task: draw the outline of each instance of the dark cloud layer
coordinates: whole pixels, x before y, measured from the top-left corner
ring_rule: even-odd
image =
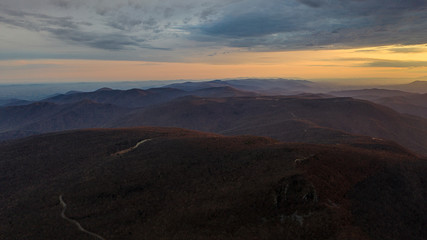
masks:
[[[375,67],[394,68],[412,68],[423,67],[427,67],[427,61],[407,61],[387,60],[376,60],[374,61],[368,62],[361,65],[359,66],[364,67]]]
[[[406,45],[427,43],[427,0],[215,0],[167,0],[161,1],[145,0],[4,0],[0,4],[0,23],[38,33],[47,33],[65,44],[80,45],[98,49],[115,50],[140,48],[169,49],[181,46],[218,48],[226,46],[251,49],[255,51],[262,50],[281,50],[364,47],[397,44]],[[393,52],[417,51],[403,48]],[[162,46],[157,48],[151,46]]]
[[[311,7],[319,7],[324,4],[321,3],[324,1],[316,0],[298,0],[298,1]]]
[[[409,47],[411,48],[393,48],[388,50],[395,53],[418,53],[427,52],[427,50],[423,48],[413,48]]]
[[[336,48],[362,46],[374,46],[392,44],[418,44],[427,43],[427,1],[423,0],[304,0],[277,1],[272,0],[273,4],[265,4],[251,10],[238,11],[242,6],[235,6],[236,9],[230,8],[228,12],[214,22],[200,25],[198,31],[192,36],[196,39],[210,40],[206,35],[221,41],[230,46],[253,47],[260,46],[283,49],[300,49],[318,47],[331,47]]]
[[[49,32],[55,35],[59,39],[73,43],[78,43],[82,44],[96,48],[112,50],[119,50],[129,46],[141,46],[141,40],[135,39],[124,35],[118,34],[99,34],[81,31],[74,29],[61,28],[57,29],[45,29]]]
[[[56,38],[68,43],[73,44],[85,45],[90,47],[107,50],[119,50],[131,47],[162,49],[166,48],[155,48],[146,43],[144,39],[133,36],[123,33],[111,33],[91,32],[87,30],[83,30],[83,26],[90,26],[92,23],[84,22],[77,22],[71,17],[55,17],[43,14],[38,14],[15,10],[3,10],[3,16],[0,15],[0,23],[5,23],[14,26],[37,32],[45,32],[49,33]]]

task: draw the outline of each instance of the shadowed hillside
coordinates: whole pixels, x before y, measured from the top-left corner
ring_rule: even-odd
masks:
[[[118,121],[114,126],[138,126],[145,125],[182,127],[197,130],[221,133],[229,135],[248,134],[272,137],[284,141],[292,141],[322,143],[341,143],[354,138],[352,134],[369,136],[394,141],[412,150],[423,154],[427,154],[427,120],[400,114],[388,108],[370,102],[348,98],[314,98],[306,96],[271,97],[262,96],[258,97],[251,97],[212,99],[189,97],[176,100],[163,105],[133,113]]]
[[[184,96],[191,96],[189,95],[204,97],[215,97],[217,98],[224,97],[252,96],[256,95],[255,93],[236,89],[228,86],[224,87],[220,86],[221,87],[211,87],[200,89],[193,91],[188,91],[172,88],[153,88],[145,90],[140,89],[120,90],[115,90],[108,88],[102,88],[93,92],[80,92],[68,94],[63,94],[53,97],[45,99],[42,101],[61,104],[68,103],[73,103],[85,100],[93,101],[98,103],[111,104],[122,107],[129,108],[142,108],[166,102]]]
[[[244,91],[251,91],[256,92],[263,95],[271,95],[294,94],[312,92],[320,92],[326,88],[322,84],[304,80],[273,79],[235,79],[233,80],[218,80],[199,82],[193,82],[177,83],[166,86],[170,87],[188,91],[193,91],[202,89],[207,88],[226,87],[230,87]]]
[[[41,133],[73,129],[99,127],[148,126],[171,126],[230,135],[247,134],[270,137],[283,141],[317,143],[352,143],[359,140],[372,141],[391,140],[417,153],[427,154],[427,119],[401,114],[381,105],[366,101],[344,97],[338,98],[323,94],[302,94],[291,96],[261,96],[253,92],[238,90],[232,86],[260,87],[261,82],[253,80],[231,80],[180,84],[172,85],[189,90],[180,90],[172,88],[155,88],[146,90],[134,89],[124,91],[105,88],[92,92],[73,92],[46,99],[46,102],[38,102],[22,106],[0,107],[0,141]],[[380,97],[374,101],[388,99],[411,99],[421,105],[423,98],[415,98],[414,94],[397,91],[378,89],[354,90],[334,93],[344,95],[359,95],[365,98]],[[310,82],[298,81],[271,80],[266,86],[299,85],[310,85]],[[401,106],[392,100],[387,100],[395,108],[403,108],[409,111],[414,110],[403,103]],[[405,95],[398,97],[388,97],[396,94]]]
[[[104,104],[98,103],[88,100],[84,100],[77,102],[63,105],[47,102],[37,102],[29,105],[19,106],[13,106],[0,108],[0,140],[16,137],[25,136],[41,133],[72,129],[99,127],[105,127],[111,125],[112,120],[129,113],[129,109],[122,108],[111,104]]]
[[[347,97],[351,97],[355,98],[368,100],[391,108],[401,113],[411,114],[417,116],[427,118],[427,94],[409,93],[395,90],[375,89],[366,89],[362,90],[355,90],[336,92],[329,93],[336,96]]]
[[[98,90],[93,92],[86,92],[67,94],[63,94],[50,98],[43,100],[47,102],[60,103],[62,104],[67,103],[72,103],[84,100],[89,100],[94,101],[100,103],[107,103],[112,104],[123,107],[130,108],[143,107],[158,103],[165,102],[172,99],[185,95],[185,91],[169,88],[164,88],[144,90],[140,89],[120,90],[115,90],[107,88],[102,88]]]
[[[137,128],[133,129],[101,129],[48,134],[0,144],[0,187],[2,194],[0,201],[0,234],[3,239],[94,239],[61,217],[60,194],[67,205],[66,215],[89,230],[109,240],[118,239],[420,239],[425,235],[427,190],[425,185],[427,165],[424,160],[419,159],[407,152],[398,150],[374,150],[341,146],[286,144],[267,138],[246,136],[242,137],[230,137],[170,128]]]

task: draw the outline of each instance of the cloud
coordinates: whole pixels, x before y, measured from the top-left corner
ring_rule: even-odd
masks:
[[[427,67],[427,61],[409,61],[385,59],[371,58],[340,58],[336,59],[323,59],[323,61],[342,62],[358,62],[352,67],[371,67],[392,68],[412,68]]]
[[[410,68],[427,67],[427,61],[407,61],[389,60],[376,60],[369,62],[360,65],[358,66],[365,67],[373,67],[392,68]]]
[[[72,1],[62,0],[50,0],[51,3],[56,6],[62,8],[69,9],[71,7],[72,3]]]
[[[13,64],[5,65],[0,64],[0,69],[3,70],[27,70],[40,69],[44,69],[48,68],[53,69],[51,68],[56,68],[65,67],[57,64],[50,64],[44,63],[46,64],[31,63],[27,63],[29,64],[19,64],[11,65]]]
[[[411,48],[397,47],[399,48],[395,48],[387,49],[390,51],[396,53],[418,53],[427,52],[427,49],[423,48]]]
[[[202,33],[209,35],[223,36],[232,38],[249,37],[264,36],[280,32],[294,32],[303,27],[301,23],[299,26],[293,17],[279,14],[269,15],[261,15],[245,14],[237,17],[233,16],[227,17],[227,18],[213,24],[208,25],[201,28]]]
[[[141,42],[144,40],[139,40],[131,37],[119,34],[100,34],[82,31],[74,29],[61,28],[59,29],[44,29],[53,34],[58,38],[71,43],[77,43],[100,49],[117,50],[123,49],[130,46],[142,47]]]
[[[250,1],[242,1],[231,5],[224,9],[225,13],[219,18],[200,25],[199,29],[200,33],[205,35],[235,39],[251,37],[261,37],[270,35],[275,33],[288,32],[295,32],[300,31],[306,28],[305,23],[299,20],[299,14],[286,6],[283,1],[272,0],[269,2],[263,2],[256,0]]]
[[[107,50],[120,50],[131,47],[145,48],[149,48],[161,50],[165,50],[168,48],[155,48],[146,43],[144,39],[129,35],[130,34],[117,33],[93,32],[82,29],[86,26],[90,26],[90,23],[82,22],[77,22],[71,17],[55,17],[42,14],[30,13],[22,11],[10,10],[5,10],[5,17],[0,16],[0,23],[5,23],[14,26],[23,28],[32,31],[49,33],[56,38],[69,43],[74,44],[83,45],[95,48]]]
[[[59,39],[64,46],[81,46],[112,51],[127,49],[177,49],[181,52],[198,48],[211,50],[229,47],[247,49],[251,51],[264,51],[314,49],[331,49],[393,45],[400,45],[404,47],[388,50],[394,52],[417,52],[418,49],[403,48],[407,45],[427,43],[427,1],[423,0],[243,0],[166,0],[160,1],[147,0],[2,0],[0,4],[0,25],[30,31],[38,37]],[[6,43],[0,42],[0,47],[6,48]]]
[[[21,11],[11,10],[2,10],[6,13],[5,17],[0,15],[0,23],[5,23],[14,26],[24,28],[31,31],[42,31],[46,29],[46,26],[50,26],[54,27],[74,29],[78,27],[77,23],[73,22],[71,17],[54,17],[43,14],[29,13]]]
[[[192,30],[194,39],[200,40],[221,42],[226,45],[238,47],[262,47],[276,49],[301,49],[327,47],[336,48],[376,46],[395,44],[407,45],[412,44],[421,44],[427,42],[427,32],[423,29],[427,29],[427,1],[421,0],[409,0],[405,1],[397,0],[332,0],[326,1],[303,0],[281,1],[272,0],[268,1],[255,1],[247,0],[229,6],[221,17],[212,22],[200,24],[196,30]]]
[[[316,8],[321,6],[322,4],[323,6],[323,2],[320,0],[298,0],[298,1],[311,7],[315,7]]]

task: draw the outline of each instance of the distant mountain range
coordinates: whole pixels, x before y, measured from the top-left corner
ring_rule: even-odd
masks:
[[[418,93],[427,93],[427,81],[415,81],[408,84],[404,84],[392,85],[386,86],[387,89],[393,89],[398,90],[411,92]]]
[[[43,100],[26,105],[8,106],[0,107],[0,140],[11,139],[40,133],[72,129],[112,126],[115,121],[130,113],[136,109],[144,108],[169,101],[184,96],[196,96],[221,98],[239,96],[254,96],[258,95],[252,92],[239,90],[229,87],[216,87],[191,91],[187,91],[170,88],[156,88],[145,90],[140,89],[122,90],[114,90],[107,88],[103,88],[93,92],[71,92],[54,96]]]
[[[246,91],[251,91],[256,92],[263,95],[284,95],[304,93],[310,92],[319,92],[325,88],[321,83],[316,83],[304,80],[297,80],[275,79],[239,79],[237,80],[218,80],[203,82],[193,82],[177,83],[166,86],[169,87],[189,91],[199,90],[201,89],[221,87],[230,87]]]
[[[388,108],[367,101],[363,101],[350,98],[323,98],[302,96],[291,96],[283,97],[265,96],[263,97],[249,97],[218,99],[211,99],[195,97],[189,97],[183,98],[147,109],[137,110],[117,121],[113,126],[169,126],[234,135],[247,134],[272,137],[282,141],[322,143],[342,143],[349,139],[354,139],[356,135],[363,135],[378,138],[392,140],[410,149],[423,154],[427,154],[427,119],[400,114]]]
[[[344,91],[330,92],[329,94],[342,97],[351,97],[359,99],[363,99],[371,101],[391,108],[399,112],[427,118],[427,94],[411,93],[397,90],[377,89],[364,89],[362,90],[352,90]]]
[[[427,154],[427,119],[397,113],[391,109],[366,101],[349,98],[338,98],[320,94],[303,94],[291,96],[263,96],[258,93],[240,90],[227,86],[211,87],[209,88],[183,90],[171,88],[159,88],[144,90],[139,89],[123,90],[101,89],[94,92],[64,94],[45,99],[44,101],[22,106],[0,107],[0,139],[6,140],[40,133],[83,128],[141,126],[170,126],[231,135],[247,134],[271,137],[283,141],[295,142],[352,144],[360,138],[376,138],[394,141],[411,150],[421,154]]]
[[[38,133],[49,132],[72,129],[100,127],[106,127],[111,125],[114,119],[129,112],[129,110],[110,104],[105,104],[94,102],[90,100],[80,100],[82,101],[62,105],[49,102],[39,102],[28,105],[0,108],[0,131],[5,132],[16,131],[21,132]]]
[[[192,90],[192,91],[183,90],[172,88],[154,88],[146,90],[139,89],[123,90],[114,90],[107,88],[100,89],[94,92],[90,92],[67,94],[63,94],[42,100],[42,101],[62,104],[67,103],[72,103],[84,100],[89,100],[101,103],[112,104],[123,107],[130,108],[141,108],[157,104],[166,102],[179,97],[188,96],[213,97],[219,98],[222,97],[251,96],[258,95],[253,92],[245,91],[226,86],[214,87]]]
[[[327,94],[299,93],[302,91],[314,91],[319,87],[310,81],[272,79],[268,80],[244,79],[238,80],[176,83],[163,88],[119,90],[103,88],[93,92],[72,91],[47,98],[42,101],[28,104],[0,107],[0,140],[7,140],[42,133],[74,129],[100,127],[153,126],[172,126],[231,135],[247,134],[272,137],[282,141],[320,143],[351,143],[362,137],[376,138],[394,141],[411,150],[423,154],[427,154],[427,119],[404,114],[408,114],[427,117],[427,94],[419,94],[387,89],[365,89],[328,92]],[[277,96],[270,89],[280,92],[297,93],[297,95]],[[356,99],[365,99],[373,102],[361,101]],[[394,111],[383,106],[391,107]]]
[[[229,86],[238,89],[258,92],[264,95],[285,95],[303,93],[326,93],[330,91],[334,91],[351,90],[356,88],[356,86],[350,85],[346,85],[344,80],[335,83],[331,82],[283,79],[231,79],[229,80],[222,80],[187,82],[182,80],[168,81],[144,81],[122,82],[87,82],[65,83],[14,84],[0,84],[0,106],[6,101],[16,99],[28,101],[36,101],[69,92],[90,92],[105,87],[113,89],[124,90],[137,88],[138,89],[144,89],[164,87],[169,87],[186,90],[190,90],[214,87]],[[427,93],[427,81],[415,81],[409,84],[387,85],[377,86],[376,88],[404,91],[418,93]],[[359,88],[373,88],[375,86],[360,86]]]
[[[10,99],[0,99],[0,106],[13,106],[26,105],[32,103],[32,101],[18,99],[14,99],[12,98]]]

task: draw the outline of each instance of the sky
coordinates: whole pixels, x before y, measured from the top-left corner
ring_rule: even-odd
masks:
[[[378,84],[402,83],[427,79],[427,1],[421,0],[192,0],[1,0],[0,5],[0,83],[107,81],[171,80],[180,79],[196,80],[230,78],[279,78],[335,81],[345,84],[369,83]]]

